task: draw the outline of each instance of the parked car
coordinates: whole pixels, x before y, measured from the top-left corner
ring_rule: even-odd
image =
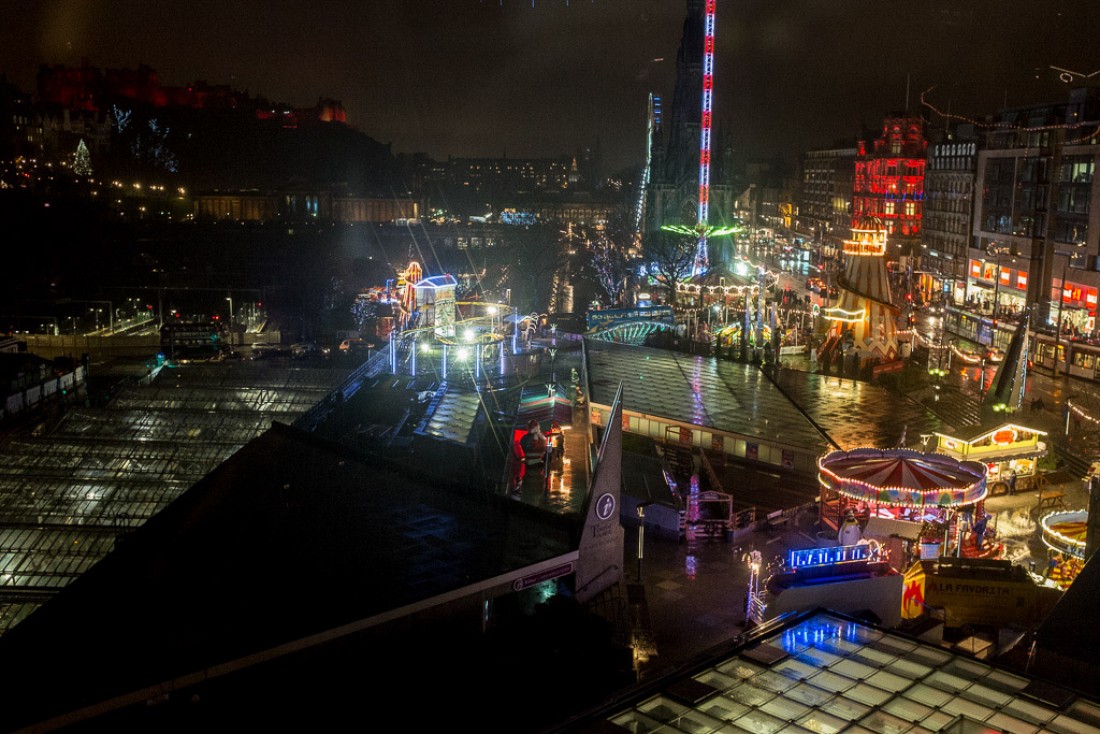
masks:
[[[266,342],[257,342],[250,345],[251,359],[260,359],[276,355],[281,352],[281,347],[275,344]]]
[[[314,343],[309,342],[295,343],[290,348],[290,357],[299,359],[328,356],[330,350],[326,347],[322,347]]]

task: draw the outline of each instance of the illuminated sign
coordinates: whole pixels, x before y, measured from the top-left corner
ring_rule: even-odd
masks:
[[[499,223],[509,225],[522,225],[524,226],[537,224],[537,218],[535,214],[530,212],[519,212],[512,210],[504,210],[499,215]]]
[[[869,544],[852,545],[822,548],[815,548],[789,551],[788,566],[792,569],[826,566],[840,563],[866,561],[871,560],[871,548]]]

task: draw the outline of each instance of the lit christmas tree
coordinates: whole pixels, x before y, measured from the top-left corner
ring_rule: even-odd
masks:
[[[74,173],[78,176],[92,176],[92,169],[90,161],[90,154],[85,142],[81,139],[76,150],[74,162]]]

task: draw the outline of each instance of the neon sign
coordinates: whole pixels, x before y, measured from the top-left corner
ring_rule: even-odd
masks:
[[[872,560],[871,544],[863,543],[854,545],[798,550],[790,551],[788,561],[789,568],[793,569],[826,566],[841,563],[865,561]]]

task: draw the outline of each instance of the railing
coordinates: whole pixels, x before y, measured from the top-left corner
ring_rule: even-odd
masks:
[[[343,384],[334,390],[309,410],[297,418],[292,425],[296,428],[309,432],[314,431],[329,414],[333,411],[335,407],[350,398],[361,388],[364,381],[381,373],[389,361],[389,349],[377,352],[350,374]]]

